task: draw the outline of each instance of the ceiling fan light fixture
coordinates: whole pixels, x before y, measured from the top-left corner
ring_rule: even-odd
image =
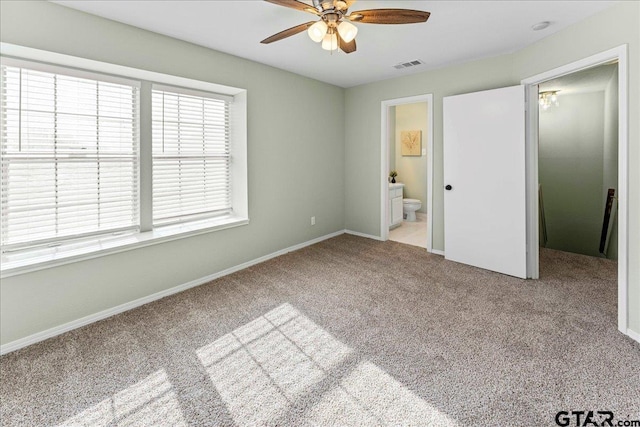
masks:
[[[346,21],[342,21],[338,26],[338,31],[341,37],[344,42],[348,43],[355,39],[358,31],[358,28],[354,25]]]
[[[308,34],[311,39],[315,42],[320,42],[324,39],[327,34],[328,26],[324,21],[320,20],[312,25],[308,28]]]
[[[333,51],[338,49],[337,37],[335,33],[327,33],[324,37],[322,41],[322,47],[324,50]]]
[[[348,14],[348,10],[356,0],[312,0],[312,4],[298,0],[264,0],[270,3],[312,14],[321,19],[304,23],[279,32],[261,41],[262,44],[269,44],[295,35],[306,31],[311,39],[315,42],[320,42],[324,50],[332,51],[340,49],[346,54],[350,54],[356,51],[356,43],[355,38],[359,31],[351,22],[359,22],[369,24],[406,24],[425,23],[430,16],[430,12],[408,9],[383,8],[366,10],[359,10],[354,13]]]

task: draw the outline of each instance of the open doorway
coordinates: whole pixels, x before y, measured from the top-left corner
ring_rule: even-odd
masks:
[[[617,322],[619,331],[632,337],[633,332],[628,329],[628,264],[628,181],[629,177],[628,164],[629,145],[628,140],[628,112],[627,45],[623,45],[522,80],[528,96],[527,120],[526,169],[527,191],[527,277],[535,279],[539,278],[540,245],[544,231],[540,222],[539,173],[539,120],[540,112],[538,106],[541,91],[540,86],[559,78],[583,71],[588,71],[598,66],[617,64],[614,73],[617,83],[617,99],[610,104],[608,109],[617,109],[617,123],[610,123],[617,131],[617,175],[612,183],[604,183],[604,163],[603,167],[603,187],[614,188],[612,184],[616,184],[615,190],[616,198],[612,201],[611,212],[608,225],[602,212],[601,226],[605,225],[605,239],[604,252],[607,257],[617,257],[617,305],[618,317]],[[547,190],[543,188],[542,204],[547,211]],[[558,102],[563,106],[562,97],[558,96]],[[574,152],[573,156],[579,156],[580,152]],[[602,227],[598,242],[602,238]],[[600,196],[605,196],[603,188]],[[613,211],[617,205],[617,212]]]
[[[618,63],[613,61],[550,80],[539,84],[539,145],[538,150],[540,247],[590,256],[617,260],[618,126],[618,83],[617,79]]]
[[[428,106],[426,102],[420,102],[390,107],[389,112],[389,178],[390,199],[389,208],[391,212],[389,216],[389,240],[426,248],[427,238],[427,169],[426,144],[423,148],[423,135],[427,136],[427,116]]]
[[[382,128],[381,141],[382,145],[381,180],[381,235],[383,241],[388,239],[425,248],[430,252],[432,251],[432,170],[433,155],[432,132],[432,95],[430,94],[385,101],[382,102]]]

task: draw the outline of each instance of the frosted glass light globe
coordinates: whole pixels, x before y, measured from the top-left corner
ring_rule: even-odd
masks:
[[[322,42],[322,48],[325,50],[332,51],[337,49],[338,48],[337,41],[337,37],[335,33],[331,33],[333,34],[326,34]]]
[[[338,31],[342,39],[347,43],[351,42],[356,36],[358,31],[357,27],[350,23],[343,20],[338,26]]]
[[[308,34],[311,39],[315,42],[321,42],[327,33],[328,25],[322,20],[315,23],[308,28]]]

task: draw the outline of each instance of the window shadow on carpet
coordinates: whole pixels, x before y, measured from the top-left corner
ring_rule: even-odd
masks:
[[[322,425],[421,425],[458,426],[455,421],[416,395],[376,365],[366,360],[359,360],[352,349],[335,338],[289,304],[285,303],[196,351],[198,356],[236,424],[241,425],[256,425],[288,423]]]
[[[161,425],[186,426],[187,424],[180,409],[180,405],[175,392],[164,370],[158,370],[139,382],[88,408],[63,422],[60,426],[135,425]]]

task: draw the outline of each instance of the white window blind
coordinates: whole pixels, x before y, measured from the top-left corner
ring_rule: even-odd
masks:
[[[154,85],[152,93],[153,149],[153,225],[187,221],[193,219],[227,213],[231,211],[230,153],[229,140],[229,100],[227,97],[187,90],[182,90]]]
[[[37,63],[34,67],[7,65],[6,60],[1,67],[1,169],[1,244],[4,251],[43,244],[50,244],[69,239],[136,229],[139,223],[138,146],[138,88],[134,85],[116,83],[97,75],[93,78],[80,77],[72,70],[67,74],[59,69],[49,72]]]

